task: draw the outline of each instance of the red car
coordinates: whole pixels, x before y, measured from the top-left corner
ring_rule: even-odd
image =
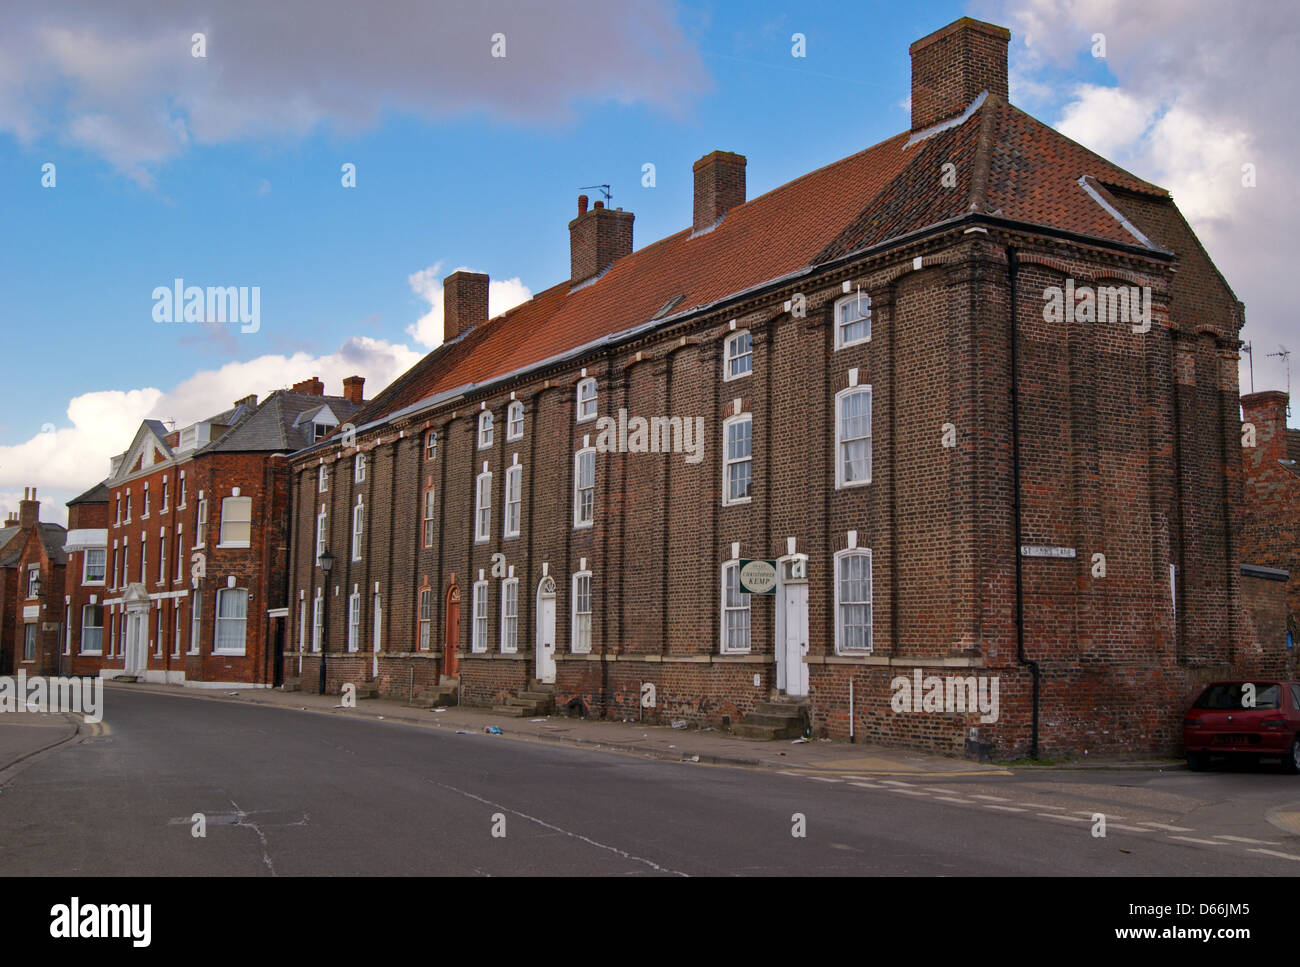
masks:
[[[1227,681],[1210,683],[1184,716],[1184,745],[1188,767],[1193,770],[1205,769],[1211,755],[1225,755],[1260,757],[1281,757],[1284,772],[1294,774],[1300,771],[1300,683],[1269,681]]]

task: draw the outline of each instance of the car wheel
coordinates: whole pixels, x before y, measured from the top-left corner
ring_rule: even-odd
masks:
[[[1300,735],[1296,735],[1293,739],[1289,753],[1283,757],[1282,762],[1283,771],[1288,774],[1295,774],[1300,773]]]
[[[1208,763],[1208,755],[1204,752],[1198,752],[1188,751],[1186,754],[1186,760],[1189,771],[1203,771],[1206,767]]]

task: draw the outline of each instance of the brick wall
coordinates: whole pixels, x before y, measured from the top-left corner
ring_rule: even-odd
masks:
[[[343,650],[347,592],[379,583],[388,600],[377,686],[395,697],[458,667],[465,702],[492,705],[524,687],[535,672],[536,591],[544,573],[556,579],[557,702],[580,701],[590,714],[638,718],[640,685],[653,681],[659,696],[651,717],[715,725],[736,721],[777,685],[778,602],[773,595],[750,598],[751,650],[741,657],[721,654],[721,567],[733,556],[778,559],[794,549],[808,558],[808,675],[812,722],[818,735],[848,736],[850,680],[857,736],[959,752],[971,728],[1002,754],[1024,753],[1029,743],[1031,676],[1017,658],[1010,407],[1009,243],[1020,248],[1017,319],[1023,543],[1075,549],[1075,558],[1023,558],[1025,652],[1042,670],[1040,749],[1045,753],[1177,751],[1182,707],[1206,678],[1265,667],[1266,656],[1248,639],[1232,519],[1236,383],[1229,335],[1196,330],[1171,297],[1168,263],[1025,238],[955,237],[873,257],[804,283],[808,314],[798,319],[783,309],[792,289],[759,294],[728,309],[368,433],[358,440],[371,468],[361,490],[351,480],[352,451],[332,446],[294,458],[293,598],[308,601],[321,579],[312,550],[316,512],[327,506],[336,573],[331,579],[329,650]],[[575,389],[584,375],[599,380],[599,415],[704,417],[704,461],[689,464],[682,454],[597,453],[594,527],[573,527],[574,454],[597,440],[598,424],[576,422]],[[1156,316],[1151,333],[1133,334],[1126,325],[1044,322],[1043,291],[1070,279],[1149,285]],[[998,676],[1001,706],[998,721],[981,723],[978,714],[894,713],[890,682],[916,668],[928,675]],[[873,651],[867,656],[836,653],[834,557],[853,543],[872,552]],[[854,381],[872,388],[873,471],[868,485],[835,489],[835,398]],[[752,484],[748,503],[721,504],[723,426],[738,402],[753,420]],[[833,308],[847,282],[871,296],[871,341],[836,350]],[[585,565],[593,575],[592,655],[571,653],[572,575]],[[519,582],[519,656],[500,655],[501,574],[492,573],[497,554]],[[723,340],[742,328],[753,334],[753,375],[723,381]],[[520,535],[502,536],[505,469],[517,459],[524,469]],[[359,563],[345,550],[346,515],[360,491],[373,513]],[[485,466],[492,475],[490,538],[474,540],[475,482]],[[473,587],[487,581],[487,653],[472,653]],[[413,658],[420,587],[433,592],[432,647]],[[461,594],[458,663],[441,654],[452,585]],[[422,494],[435,491],[436,540],[421,546]],[[526,407],[523,440],[505,439],[510,394]],[[495,415],[492,446],[478,448],[478,420],[485,409]],[[368,659],[335,658],[353,674],[371,677]],[[437,459],[424,459],[424,433],[439,432]],[[321,460],[331,465],[329,492],[316,492]],[[363,611],[361,651],[373,648],[369,611]],[[1169,564],[1179,568],[1177,611],[1170,597]],[[1095,554],[1105,555],[1105,576],[1094,576]]]

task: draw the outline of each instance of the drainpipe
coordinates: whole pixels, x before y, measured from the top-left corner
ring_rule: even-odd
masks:
[[[1018,256],[1015,248],[1007,247],[1010,296],[1009,327],[1010,331],[1010,382],[1012,437],[1013,506],[1015,527],[1015,582],[1017,658],[1019,664],[1029,669],[1032,681],[1032,700],[1030,757],[1038,760],[1040,685],[1040,669],[1037,662],[1028,658],[1025,653],[1022,536],[1022,514],[1020,476],[1020,449],[1018,383],[1018,366],[1019,360],[1017,318],[1016,313],[1018,290]]]

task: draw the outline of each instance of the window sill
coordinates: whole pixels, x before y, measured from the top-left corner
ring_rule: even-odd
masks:
[[[871,336],[857,339],[850,341],[837,343],[835,349],[837,350],[844,349],[867,344],[871,342]]]
[[[251,547],[251,542],[240,542],[238,543],[219,543],[214,547],[217,549],[247,549]]]
[[[213,656],[236,657],[246,657],[246,650],[235,651],[214,649],[211,653]]]
[[[866,486],[872,482],[871,477],[864,480],[848,482],[837,482],[835,488],[837,491],[851,489]]]
[[[731,500],[724,500],[722,506],[726,507],[744,505],[751,503],[753,498],[751,497],[746,497],[742,498],[738,498]]]
[[[753,372],[751,368],[751,370],[735,375],[726,375],[722,378],[724,382],[731,382],[740,380],[752,376]]]

